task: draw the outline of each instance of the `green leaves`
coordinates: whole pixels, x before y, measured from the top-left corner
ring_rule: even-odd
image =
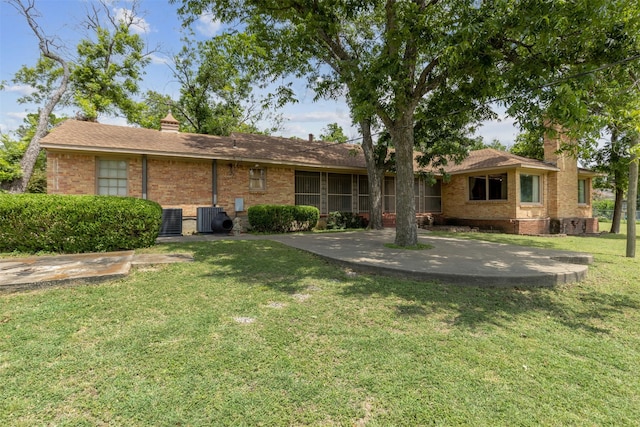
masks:
[[[77,47],[78,61],[72,72],[72,84],[75,103],[79,106],[86,118],[95,119],[101,114],[114,114],[121,111],[129,118],[135,118],[138,110],[142,106],[131,100],[132,96],[138,94],[142,70],[151,60],[143,53],[145,44],[139,35],[130,32],[132,21],[116,21],[111,19],[111,27],[103,26],[99,23],[95,26],[95,39],[83,39]]]
[[[17,101],[23,104],[29,103],[42,104],[47,101],[60,85],[60,80],[63,74],[63,69],[57,62],[44,56],[40,56],[35,66],[31,67],[24,65],[18,70],[12,79],[12,83],[28,86],[33,89],[28,94],[21,97]],[[69,101],[68,97],[61,99],[60,105],[66,105]]]
[[[334,122],[335,123],[330,123],[324,128],[322,130],[323,133],[318,136],[323,141],[341,143],[347,142],[348,138],[344,133],[343,129],[338,124]]]
[[[266,79],[264,70],[259,66],[264,57],[264,52],[253,36],[243,33],[235,33],[215,37],[192,48],[186,40],[183,49],[174,59],[174,75],[181,84],[180,98],[173,106],[173,112],[182,123],[182,130],[197,133],[220,135],[227,135],[233,132],[258,132],[257,123],[265,118],[278,122],[278,116],[272,113],[273,105],[278,106],[291,99],[291,92],[284,87],[280,87],[270,94],[262,98],[256,96],[252,89]]]

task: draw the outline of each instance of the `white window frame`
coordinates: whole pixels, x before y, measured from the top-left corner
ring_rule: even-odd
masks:
[[[265,168],[258,167],[254,167],[249,169],[249,191],[255,192],[266,191],[266,172]]]
[[[472,202],[504,202],[508,201],[509,196],[508,173],[504,172],[499,173],[492,173],[473,175],[467,177],[467,184],[468,188],[467,195],[468,200]],[[504,198],[491,198],[491,180],[498,178],[504,178],[504,192],[506,193]],[[484,180],[484,198],[472,198],[472,192],[471,179],[480,179]]]
[[[416,177],[414,181],[415,203],[415,209],[416,213],[442,213],[442,193],[441,180],[436,180],[436,184],[432,185],[427,182],[425,178],[421,177]],[[428,205],[427,201],[432,201],[434,200],[438,200],[437,204],[441,207],[437,210],[431,210],[426,206]],[[439,194],[434,194],[435,192],[429,190],[435,188],[440,189]]]
[[[578,186],[578,204],[581,205],[588,205],[590,200],[589,185],[589,179],[587,178],[579,178],[577,188]],[[582,182],[583,184],[582,189],[580,183]],[[581,202],[581,196],[583,200]]]
[[[543,203],[543,192],[542,194],[543,184],[542,186],[543,180],[542,175],[536,174],[524,173],[520,173],[519,190],[520,203],[528,205],[538,205]],[[523,177],[537,178],[537,186],[532,182],[532,201],[527,201],[523,200],[523,188],[522,181]]]
[[[96,163],[96,193],[99,195],[128,196],[128,161],[123,159],[103,158],[98,158]]]

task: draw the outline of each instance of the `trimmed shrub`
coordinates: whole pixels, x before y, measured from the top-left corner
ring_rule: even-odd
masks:
[[[351,212],[339,212],[330,212],[327,219],[327,229],[341,230],[346,229],[355,229],[366,228],[368,225],[368,220],[365,218]]]
[[[248,218],[251,229],[258,232],[277,233],[283,233],[295,231],[307,231],[312,229],[316,224],[319,218],[319,211],[316,207],[308,206],[272,205],[263,204],[252,206],[248,208]]]
[[[16,195],[0,194],[0,251],[16,251],[33,253],[40,251],[63,253],[99,252],[131,249],[152,246],[158,236],[161,224],[162,210],[159,204],[151,201],[127,197],[105,196],[74,196],[31,194],[22,194]]]

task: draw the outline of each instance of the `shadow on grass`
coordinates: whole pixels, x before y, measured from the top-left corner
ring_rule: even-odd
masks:
[[[625,310],[640,310],[640,301],[626,295],[600,293],[596,290],[570,287],[568,294],[557,288],[516,288],[502,288],[468,287],[396,279],[391,277],[359,274],[354,276],[348,275],[343,268],[305,252],[288,247],[283,244],[269,240],[245,241],[220,240],[212,242],[166,244],[162,251],[187,251],[192,253],[196,262],[205,264],[201,276],[222,279],[227,278],[252,286],[265,286],[273,290],[287,294],[303,293],[314,281],[322,287],[323,282],[337,283],[337,297],[364,299],[374,297],[383,297],[395,301],[395,315],[415,318],[428,316],[433,313],[445,312],[452,313],[453,319],[452,326],[467,329],[474,329],[488,325],[508,327],[519,321],[530,318],[529,314],[539,314],[553,319],[566,327],[591,333],[607,334],[611,331],[606,326],[606,317],[620,315]]]
[[[532,247],[550,249],[555,249],[555,245],[551,241],[537,238],[523,238],[522,236],[518,236],[517,240],[510,236],[510,235],[494,233],[455,233],[433,232],[433,236],[440,237],[444,237],[459,238],[493,242],[498,243]]]
[[[257,286],[265,286],[277,291],[289,294],[295,294],[304,291],[309,285],[301,282],[301,278],[315,278],[319,280],[331,279],[338,280],[345,274],[341,270],[314,256],[305,252],[290,248],[283,244],[267,240],[255,240],[249,241],[233,240],[221,240],[201,243],[186,243],[166,244],[168,252],[178,250],[192,253],[196,262],[202,262],[208,265],[207,271],[202,277],[232,278]]]
[[[601,294],[596,291],[580,292],[578,301],[560,296],[557,289],[549,288],[498,288],[464,287],[442,284],[404,281],[372,276],[363,276],[342,289],[342,295],[351,298],[385,297],[407,301],[396,305],[396,314],[400,316],[422,316],[438,312],[452,312],[454,319],[451,326],[472,330],[488,325],[507,327],[533,313],[548,317],[569,328],[590,333],[607,334],[611,332],[609,328],[603,326],[611,316],[623,315],[624,310],[640,310],[640,301],[625,295],[609,295]]]

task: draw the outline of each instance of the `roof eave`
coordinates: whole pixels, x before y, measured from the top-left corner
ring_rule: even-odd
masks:
[[[500,170],[508,170],[521,168],[522,169],[536,169],[548,171],[560,171],[560,169],[554,166],[544,165],[539,165],[527,164],[519,163],[521,164],[507,165],[498,165],[490,167],[476,168],[472,168],[451,172],[447,172],[451,175],[459,175],[472,173],[493,171]]]
[[[320,163],[302,162],[288,160],[277,160],[237,156],[206,154],[180,153],[169,153],[162,151],[126,149],[122,149],[102,147],[92,147],[69,145],[60,145],[45,143],[40,146],[45,149],[90,153],[101,153],[125,155],[144,155],[162,157],[189,159],[214,160],[262,164],[292,166],[301,167],[325,169],[350,170],[366,170],[366,166],[348,165],[328,165]]]

